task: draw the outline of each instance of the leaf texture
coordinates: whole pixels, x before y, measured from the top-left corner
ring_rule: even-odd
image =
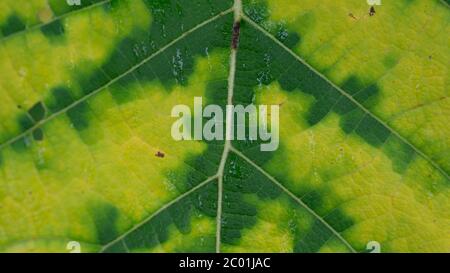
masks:
[[[366,1],[260,0],[158,0],[82,1],[82,6],[69,6],[65,1],[3,0],[0,8],[0,252],[67,252],[67,242],[78,241],[83,252],[364,252],[369,241],[379,241],[382,252],[450,252],[450,181],[449,80],[450,8],[444,1],[430,0],[383,2],[371,16]],[[280,105],[280,148],[273,152],[261,152],[261,141],[175,141],[171,136],[171,108],[179,103],[193,107],[194,97],[203,97],[204,104]]]

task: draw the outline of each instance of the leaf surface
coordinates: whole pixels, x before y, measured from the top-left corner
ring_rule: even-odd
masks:
[[[380,242],[382,252],[450,252],[450,149],[448,121],[449,113],[449,6],[442,1],[398,1],[377,6],[372,17],[365,1],[301,1],[249,0],[245,1],[203,0],[188,1],[156,0],[82,1],[82,6],[71,7],[62,1],[7,1],[0,3],[0,177],[0,250],[6,252],[67,252],[66,246],[69,241],[79,241],[83,252],[363,252],[370,241]],[[261,141],[176,141],[171,137],[172,107],[183,103],[193,108],[194,97],[203,97],[204,104],[280,105],[279,129],[281,146],[275,152],[260,152]],[[239,43],[235,46],[236,22],[240,22]]]

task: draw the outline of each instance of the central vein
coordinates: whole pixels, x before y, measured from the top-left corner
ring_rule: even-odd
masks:
[[[233,118],[233,111],[227,111],[226,122],[226,132],[227,136],[225,140],[224,148],[217,175],[218,179],[218,194],[217,205],[216,228],[216,252],[220,254],[221,242],[221,230],[223,191],[223,180],[225,165],[231,149],[231,141],[230,141],[233,123],[231,122]],[[236,64],[236,60],[238,47],[239,33],[239,27],[242,15],[242,4],[241,0],[235,0],[233,10],[234,8],[234,18],[233,33],[231,45],[230,60],[230,65],[228,83],[228,88],[227,105],[233,105],[233,96],[235,80]]]

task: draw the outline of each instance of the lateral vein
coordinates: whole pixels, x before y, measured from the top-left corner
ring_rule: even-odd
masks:
[[[216,20],[229,13],[234,9],[231,8],[225,11],[224,11],[197,25],[191,29],[185,32],[175,39],[170,42],[147,58],[135,65],[128,70],[122,74],[118,76],[99,88],[88,94],[64,108],[48,117],[43,119],[30,128],[26,130],[20,134],[0,144],[0,150],[20,139],[54,118],[62,114],[75,107],[81,103],[87,100],[108,87],[112,85],[124,77],[135,71],[137,69],[175,44],[190,34],[208,24]]]
[[[392,133],[409,146],[419,155],[428,162],[444,176],[448,180],[450,180],[450,177],[444,169],[430,157],[423,152],[413,144],[391,127],[384,121],[374,114],[368,109],[356,100],[350,95],[330,80],[324,75],[318,71],[314,68],[302,58],[281,42],[265,29],[259,25],[246,15],[243,13],[242,18],[247,22],[281,47],[285,50],[296,59],[303,64],[333,87],[340,93],[358,106],[362,110],[368,115],[375,119]]]
[[[135,225],[129,230],[123,234],[112,241],[103,246],[101,250],[98,252],[103,252],[109,247],[120,241],[143,225],[163,212],[174,204],[178,202],[193,193],[216,179],[217,179],[217,175],[210,177],[196,186],[192,188],[186,192],[180,195],[176,198],[171,201],[143,220],[137,224]]]
[[[287,194],[301,206],[305,209],[325,226],[343,243],[345,244],[348,249],[352,252],[356,253],[357,251],[343,238],[339,232],[338,232],[313,210],[307,205],[298,197],[288,189],[272,176],[246,156],[234,147],[231,147],[231,151],[240,157],[251,165],[257,170],[265,176]]]

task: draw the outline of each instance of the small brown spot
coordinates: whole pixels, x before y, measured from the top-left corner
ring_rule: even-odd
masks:
[[[371,6],[369,13],[370,16],[374,16],[376,13],[374,6]]]
[[[165,157],[165,154],[163,152],[159,151],[155,154],[156,157],[163,158]]]
[[[357,18],[352,14],[354,13],[349,13],[348,16],[355,20],[357,20]]]
[[[232,49],[237,49],[239,43],[240,29],[240,22],[235,22],[233,26],[232,44]]]

